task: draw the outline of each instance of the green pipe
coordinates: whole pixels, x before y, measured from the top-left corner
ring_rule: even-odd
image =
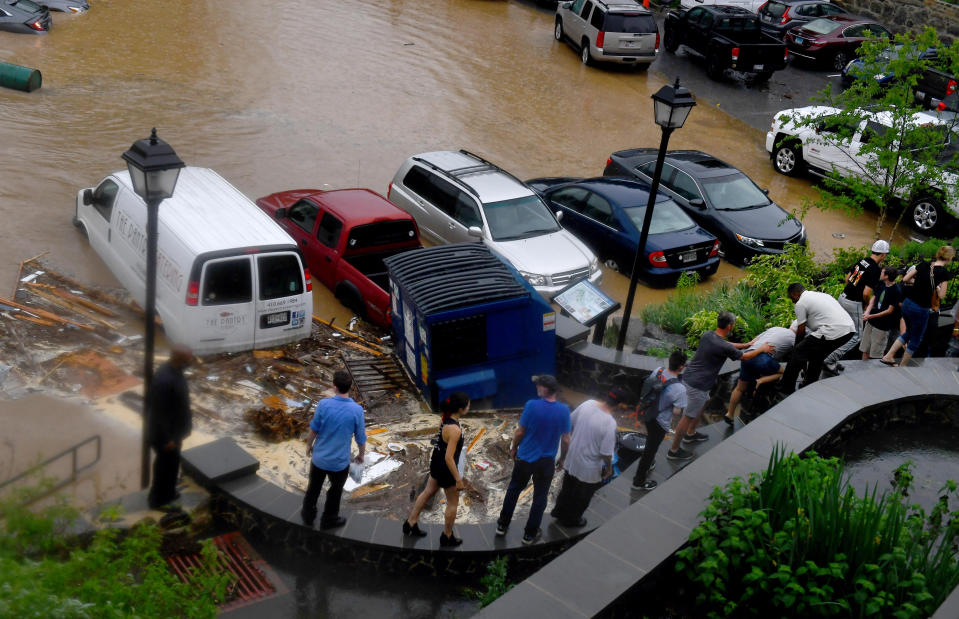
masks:
[[[41,87],[42,76],[39,70],[8,63],[0,62],[0,87],[4,87],[19,90],[26,92],[31,92]]]

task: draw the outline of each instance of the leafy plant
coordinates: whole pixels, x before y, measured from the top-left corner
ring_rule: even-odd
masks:
[[[647,355],[654,357],[661,358],[668,358],[672,353],[675,349],[675,347],[668,347],[664,346],[662,347],[652,346],[645,350]]]
[[[487,606],[511,589],[514,585],[507,582],[507,569],[508,557],[504,556],[496,559],[487,564],[487,573],[482,577],[480,582],[486,588],[484,592],[469,588],[465,588],[464,592],[467,596],[478,600],[481,608]]]
[[[23,492],[0,502],[0,573],[4,574],[0,587],[0,617],[103,617],[158,616],[213,617],[217,612],[217,604],[225,598],[229,575],[211,569],[217,561],[217,549],[211,544],[203,544],[203,566],[196,570],[191,584],[183,583],[169,568],[160,552],[161,534],[156,525],[142,524],[127,531],[109,528],[98,531],[89,544],[83,545],[69,534],[79,516],[76,509],[62,501],[36,511],[22,507]]]
[[[700,591],[696,599],[703,617],[782,616],[892,616],[904,618],[929,616],[959,582],[959,558],[954,554],[959,537],[959,512],[949,512],[949,495],[955,495],[956,483],[950,482],[942,489],[943,496],[929,515],[916,506],[907,506],[903,499],[912,477],[900,472],[892,493],[879,495],[875,487],[860,497],[843,476],[843,465],[835,458],[826,459],[812,453],[803,458],[775,449],[766,471],[731,481],[724,489],[716,488],[697,528],[691,533],[688,547],[680,551],[676,569]]]

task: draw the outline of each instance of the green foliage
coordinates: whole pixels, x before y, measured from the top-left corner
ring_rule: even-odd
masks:
[[[898,468],[893,492],[879,496],[875,487],[860,497],[843,476],[843,466],[836,458],[824,459],[812,453],[802,458],[775,450],[764,473],[734,479],[724,489],[716,488],[697,528],[690,534],[689,545],[678,553],[677,571],[700,591],[696,600],[702,616],[716,617],[819,616],[884,616],[905,618],[929,616],[959,583],[959,559],[954,552],[959,538],[959,511],[949,512],[949,495],[955,497],[956,483],[950,482],[942,489],[940,501],[927,517],[923,509],[905,504],[904,495],[912,481],[907,466]]]
[[[487,564],[487,572],[481,579],[481,584],[485,587],[485,591],[480,591],[465,587],[464,592],[467,596],[478,600],[481,608],[487,606],[510,590],[514,585],[507,582],[507,569],[508,557],[503,556],[493,560]]]
[[[746,284],[753,288],[762,300],[762,310],[771,326],[788,326],[794,318],[794,305],[786,292],[789,285],[795,282],[803,284],[807,289],[820,291],[836,297],[841,292],[844,285],[843,279],[849,267],[862,257],[860,253],[848,266],[842,266],[841,277],[830,277],[831,266],[817,264],[814,260],[814,253],[805,246],[789,245],[784,253],[760,256],[753,260],[747,268]]]
[[[97,532],[89,544],[81,546],[68,534],[79,516],[77,510],[61,502],[34,512],[22,506],[22,494],[0,502],[0,598],[0,617],[55,617],[98,618],[143,616],[214,617],[217,612],[217,604],[225,598],[228,575],[209,570],[217,561],[217,549],[211,544],[205,544],[202,552],[204,567],[196,571],[192,584],[183,583],[170,569],[160,552],[161,534],[155,525],[143,524],[125,532],[115,529],[105,529]]]
[[[687,343],[689,347],[693,349],[697,348],[700,340],[703,333],[717,328],[717,324],[718,312],[707,309],[703,309],[688,317],[685,322]]]
[[[914,115],[923,110],[913,96],[918,78],[927,67],[935,66],[955,74],[959,68],[959,41],[948,47],[941,43],[934,29],[928,28],[920,35],[898,34],[893,43],[885,39],[868,39],[856,52],[863,65],[858,71],[862,77],[845,90],[835,91],[830,83],[817,97],[820,103],[840,110],[838,114],[823,118],[821,112],[813,110],[787,118],[797,127],[816,127],[817,139],[844,150],[851,150],[850,141],[870,115],[879,113],[887,118],[888,130],[868,131],[856,147],[859,156],[846,162],[854,166],[854,173],[845,177],[834,171],[818,185],[821,208],[839,208],[851,213],[860,213],[867,205],[879,211],[875,238],[879,237],[890,206],[898,204],[901,198],[907,200],[932,193],[951,200],[956,198],[957,190],[946,171],[956,161],[942,165],[944,131],[917,119]],[[933,47],[939,50],[937,61],[920,58],[920,52]],[[890,73],[896,77],[881,86],[872,76]],[[901,46],[898,53],[890,55],[889,50],[893,44]],[[903,210],[897,218],[893,233],[902,216]]]
[[[669,357],[675,349],[675,347],[659,347],[653,346],[646,349],[646,354],[650,356],[664,359]]]

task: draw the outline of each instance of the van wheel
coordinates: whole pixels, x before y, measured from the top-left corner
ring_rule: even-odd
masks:
[[[78,228],[85,240],[89,241],[89,238],[87,230],[84,224],[78,219],[74,217],[73,223],[76,228]]]
[[[946,217],[942,201],[935,196],[925,195],[917,198],[910,203],[909,210],[909,221],[913,228],[923,234],[931,236],[939,236],[945,226]]]
[[[555,40],[562,41],[564,36],[563,28],[561,19],[557,19],[555,24],[554,35]]]
[[[592,59],[590,53],[590,45],[589,40],[584,38],[582,42],[581,51],[581,60],[583,65],[588,66],[592,65]]]

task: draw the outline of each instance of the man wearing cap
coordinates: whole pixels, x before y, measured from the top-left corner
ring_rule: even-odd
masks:
[[[830,354],[824,361],[824,367],[827,372],[835,374],[843,369],[840,360],[859,343],[862,331],[863,323],[862,319],[863,311],[879,284],[881,269],[881,265],[890,251],[889,243],[884,240],[876,240],[871,248],[871,255],[858,261],[848,273],[845,278],[846,285],[838,300],[843,309],[848,313],[854,324],[854,336]]]
[[[562,445],[560,458],[556,469],[565,468],[564,478],[551,515],[562,525],[568,527],[582,527],[588,523],[583,516],[593,495],[605,479],[612,475],[612,458],[615,447],[617,423],[612,413],[618,409],[626,409],[628,393],[620,387],[611,387],[600,400],[586,400],[571,413],[572,434],[569,443]]]
[[[520,493],[526,488],[531,478],[534,486],[532,502],[524,531],[523,544],[531,544],[539,537],[541,520],[546,506],[550,487],[556,467],[564,464],[562,458],[556,463],[556,455],[561,441],[565,452],[570,442],[571,421],[570,408],[565,404],[557,401],[558,383],[552,375],[544,374],[533,377],[538,397],[527,402],[515,431],[510,454],[514,462],[512,475],[497,523],[496,534],[501,536],[506,534]]]

